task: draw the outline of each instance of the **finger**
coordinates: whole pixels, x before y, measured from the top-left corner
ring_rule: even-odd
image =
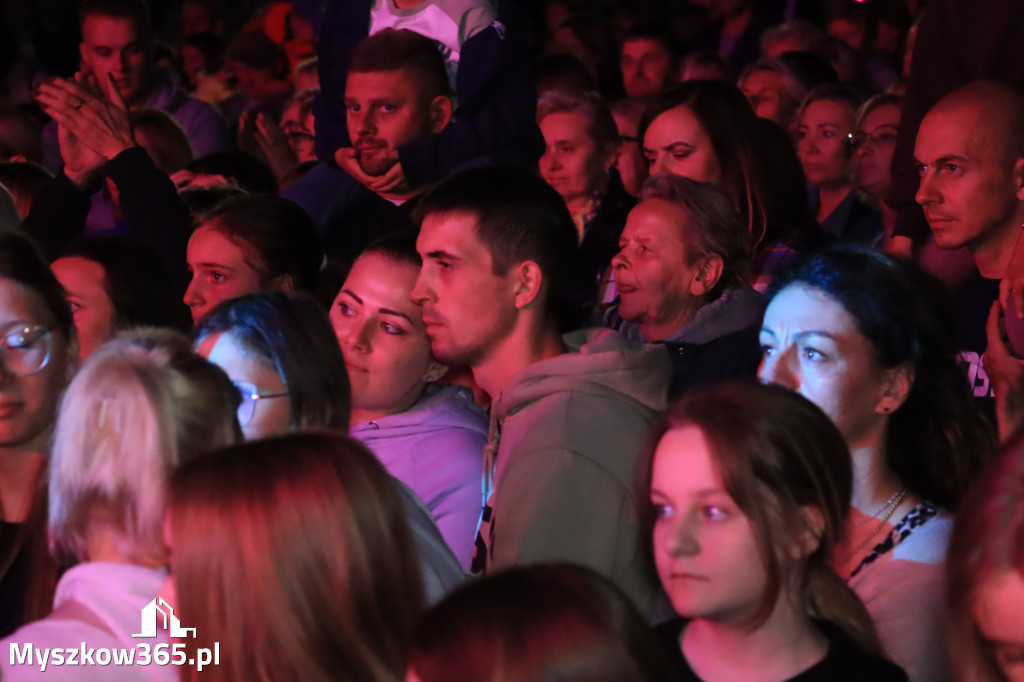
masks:
[[[989,316],[986,322],[986,335],[988,343],[987,352],[991,352],[998,355],[1008,355],[1003,339],[1004,334],[1001,321],[1003,311],[1000,303],[995,300],[990,308]]]
[[[1016,282],[1012,288],[1012,299],[1018,319],[1024,319],[1024,282]]]
[[[999,292],[998,299],[1004,308],[1007,308],[1012,292],[1012,285],[1009,277],[1007,276],[1000,280],[999,285]]]
[[[124,111],[128,111],[128,108],[123,97],[120,92],[112,73],[107,74],[110,86],[110,94],[111,100],[116,106]]]

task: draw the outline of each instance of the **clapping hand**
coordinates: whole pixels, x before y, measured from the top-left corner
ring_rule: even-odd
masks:
[[[100,91],[94,76],[78,72],[72,80],[55,78],[38,86],[36,98],[46,113],[57,121],[59,142],[67,176],[80,185],[107,161],[136,144],[128,114],[128,109],[116,86],[112,82],[109,91],[115,102],[108,101]]]

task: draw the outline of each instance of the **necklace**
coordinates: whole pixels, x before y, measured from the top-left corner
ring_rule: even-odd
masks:
[[[899,490],[893,494],[881,509],[876,512],[870,517],[869,521],[878,517],[879,522],[877,526],[847,557],[844,563],[848,562],[862,551],[877,535],[885,526],[888,521],[893,515],[908,493],[908,486],[904,486]],[[857,527],[862,527],[862,523]]]

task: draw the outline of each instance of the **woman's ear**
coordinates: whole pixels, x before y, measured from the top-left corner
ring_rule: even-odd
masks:
[[[810,505],[806,505],[800,508],[801,525],[793,551],[796,553],[795,559],[801,560],[805,559],[815,552],[820,547],[825,525],[825,518],[820,508]]]
[[[427,383],[433,383],[438,381],[446,374],[449,369],[447,365],[443,364],[436,360],[431,360],[423,379]]]
[[[698,296],[702,296],[711,292],[717,285],[721,278],[724,268],[724,262],[720,255],[714,254],[710,254],[703,257],[700,269],[691,282],[690,287],[691,294]]]
[[[912,366],[908,363],[903,364],[883,371],[883,392],[876,406],[875,413],[888,414],[896,411],[906,400],[913,385],[914,379],[914,372]]]

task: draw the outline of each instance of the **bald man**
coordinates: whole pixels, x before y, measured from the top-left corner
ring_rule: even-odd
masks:
[[[969,378],[982,407],[993,414],[995,407],[991,382],[980,362],[986,347],[986,320],[993,302],[998,299],[1000,279],[1005,275],[1024,217],[1024,93],[1009,85],[988,81],[978,81],[959,88],[938,101],[923,119],[916,141],[914,157],[920,173],[920,185],[915,198],[922,207],[937,244],[944,248],[968,247],[977,265],[979,272],[954,293],[958,327],[957,340],[962,359],[969,368]]]

